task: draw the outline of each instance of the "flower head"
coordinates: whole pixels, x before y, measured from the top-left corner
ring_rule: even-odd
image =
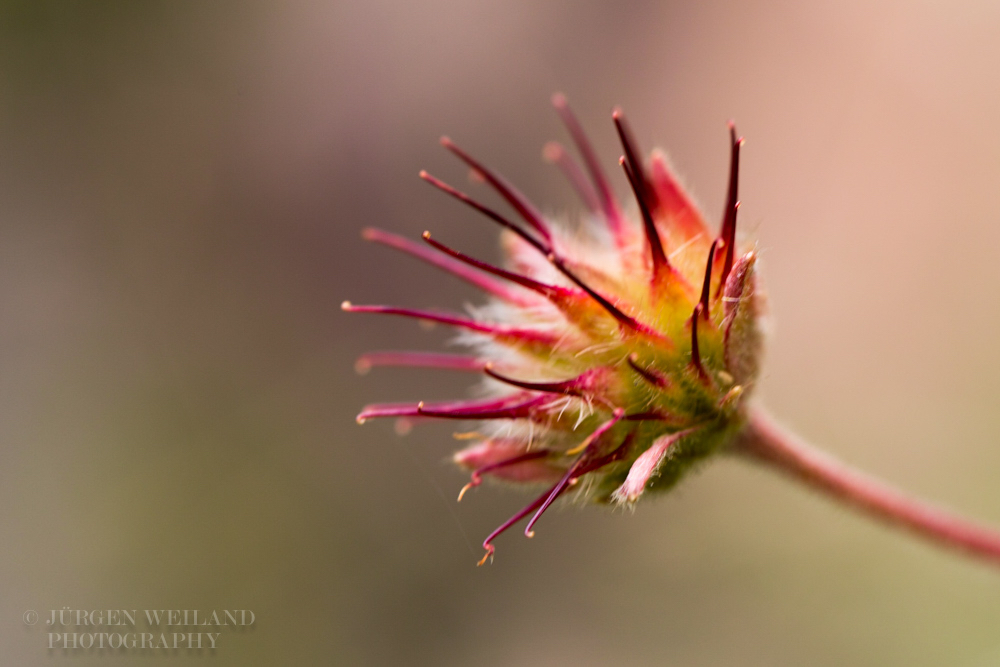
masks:
[[[730,124],[731,160],[728,191],[721,229],[716,235],[673,175],[663,154],[654,151],[646,164],[620,110],[612,116],[625,152],[620,161],[636,206],[621,207],[583,131],[560,94],[552,99],[583,160],[582,169],[562,146],[550,142],[544,154],[564,172],[591,212],[572,228],[545,218],[519,191],[445,138],[441,143],[502,196],[518,216],[515,221],[422,171],[422,178],[500,226],[506,262],[499,268],[454,250],[425,231],[422,244],[379,230],[365,229],[364,237],[414,255],[478,286],[490,295],[489,303],[466,316],[386,306],[343,305],[345,310],[399,315],[452,325],[472,354],[465,356],[410,352],[371,353],[358,360],[358,369],[387,364],[452,369],[482,373],[485,398],[434,403],[369,405],[358,416],[359,424],[372,417],[435,418],[480,422],[454,461],[473,472],[460,497],[486,477],[545,489],[536,498],[487,537],[483,562],[494,552],[493,539],[530,514],[524,533],[530,537],[537,521],[551,504],[568,493],[601,503],[632,504],[647,492],[669,489],[694,465],[728,445],[746,422],[745,402],[757,375],[762,339],[760,325],[762,302],[756,283],[756,252],[737,250],[736,231],[739,155],[742,142]]]

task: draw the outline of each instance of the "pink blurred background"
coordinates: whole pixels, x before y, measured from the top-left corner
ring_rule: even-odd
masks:
[[[530,543],[515,533],[500,539],[494,565],[476,569],[481,538],[524,502],[516,493],[483,487],[455,505],[464,476],[449,466],[450,425],[428,425],[399,438],[389,422],[356,426],[353,415],[368,401],[447,398],[464,392],[469,377],[383,369],[355,377],[352,360],[366,349],[439,349],[449,332],[339,310],[341,300],[455,308],[479,298],[472,290],[411,260],[362,242],[358,231],[372,224],[414,237],[425,229],[483,258],[498,258],[496,229],[418,180],[421,167],[458,183],[466,174],[436,143],[445,133],[514,181],[548,213],[575,216],[582,208],[540,152],[545,140],[565,137],[547,101],[554,90],[566,92],[612,172],[618,156],[609,109],[623,105],[644,148],[665,147],[713,221],[723,206],[728,118],[745,134],[741,226],[761,247],[774,327],[759,398],[800,433],[852,463],[974,516],[1000,524],[1000,298],[1000,222],[995,199],[1000,181],[1000,7],[991,2],[434,2],[3,3],[0,7],[0,634],[6,665],[144,663],[149,656],[66,655],[45,650],[44,630],[20,621],[27,608],[250,608],[258,618],[251,632],[225,634],[216,653],[192,657],[223,665],[1000,665],[1000,573],[868,522],[763,470],[721,459],[670,495],[627,513],[569,508],[547,515]]]

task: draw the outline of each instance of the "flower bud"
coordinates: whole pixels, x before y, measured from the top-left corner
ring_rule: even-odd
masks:
[[[473,474],[462,494],[486,477],[545,489],[486,539],[484,561],[494,552],[493,538],[529,514],[526,535],[549,506],[567,493],[601,503],[633,504],[648,492],[668,490],[691,468],[732,441],[746,420],[745,404],[756,379],[761,354],[763,301],[757,283],[755,250],[737,250],[738,175],[741,141],[730,124],[731,154],[728,192],[720,232],[713,233],[658,151],[645,163],[620,110],[612,115],[625,152],[620,162],[635,203],[622,208],[590,145],[561,95],[553,100],[584,162],[581,168],[558,143],[546,145],[545,156],[563,170],[590,210],[576,225],[564,225],[543,215],[511,185],[445,138],[441,143],[498,193],[516,213],[515,221],[424,172],[420,177],[501,226],[505,265],[495,266],[465,255],[425,233],[422,244],[378,230],[366,230],[364,237],[415,256],[476,285],[490,296],[489,302],[469,316],[384,306],[343,305],[345,310],[400,315],[454,326],[472,354],[465,356],[410,352],[372,353],[358,362],[363,371],[381,363],[482,373],[483,398],[445,402],[367,406],[358,417],[359,423],[374,417],[440,418],[475,422],[474,442],[453,457]]]

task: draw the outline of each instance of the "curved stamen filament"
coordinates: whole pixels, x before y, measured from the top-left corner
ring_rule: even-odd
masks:
[[[516,274],[466,255],[443,244],[432,238],[431,233],[425,231],[422,236],[425,241],[439,251],[459,261],[515,283],[544,296],[549,297],[555,295],[559,288],[551,285],[545,284],[522,275]]]
[[[476,172],[482,175],[491,186],[516,210],[520,216],[544,238],[547,242],[551,243],[551,235],[541,214],[525,197],[502,177],[484,166],[458,147],[447,137],[441,137],[441,144],[463,161]]]
[[[580,475],[580,469],[585,462],[591,447],[596,442],[624,416],[624,410],[617,408],[614,412],[613,417],[600,426],[592,433],[576,448],[567,453],[583,452],[580,456],[551,491],[545,500],[528,523],[524,532],[528,538],[535,536],[532,528],[546,510],[565,490],[574,478]]]
[[[513,466],[521,463],[546,457],[552,453],[550,449],[540,449],[522,454],[477,468],[471,474],[471,480],[461,489],[456,502],[461,502],[466,492],[472,488],[479,486],[482,482],[482,475],[501,469]]]
[[[482,362],[475,357],[459,355],[405,351],[380,351],[367,353],[359,357],[355,363],[355,369],[360,374],[366,374],[372,367],[381,366],[388,366],[430,368],[465,371],[479,371],[482,367]]]
[[[471,207],[505,228],[513,232],[544,255],[552,251],[548,244],[544,244],[503,216],[489,208],[462,192],[422,170],[419,174],[420,178],[449,195]]]
[[[627,356],[626,360],[631,369],[636,372],[639,376],[658,389],[664,389],[668,384],[668,380],[659,373],[651,369],[641,367],[638,363],[639,357],[637,353],[633,353]]]
[[[543,156],[545,160],[557,166],[563,173],[567,180],[587,207],[594,213],[603,213],[602,203],[596,191],[584,174],[580,167],[561,144],[551,140],[543,147]]]
[[[642,193],[640,185],[635,174],[623,156],[619,161],[624,170],[640,209],[643,220],[644,231],[651,253],[654,277],[659,275],[665,268],[669,268],[669,262],[664,252],[661,240],[652,217],[648,204]]]
[[[706,268],[702,290],[700,300],[702,310],[702,314],[707,320],[710,312],[709,308],[710,286],[716,251],[719,239],[715,239],[710,248],[706,264]]]
[[[491,363],[487,363],[483,369],[484,373],[497,380],[513,386],[533,391],[537,391],[547,393],[554,393],[572,396],[579,396],[582,392],[583,377],[579,376],[568,380],[556,382],[530,382],[522,381],[507,377],[494,371]]]
[[[740,149],[744,141],[742,137],[737,138],[734,122],[729,123],[731,145],[731,151],[729,181],[727,191],[727,197],[720,237],[724,246],[725,256],[719,288],[716,296],[720,294],[733,265],[736,236],[736,220],[739,207],[738,190]]]
[[[344,301],[341,305],[342,310],[349,312],[384,314],[402,316],[431,322],[435,322],[486,334],[521,344],[541,344],[552,345],[557,341],[554,337],[546,333],[529,329],[517,328],[482,322],[468,318],[422,310],[380,305],[355,305],[348,301]]]
[[[693,366],[702,382],[707,384],[710,380],[701,360],[698,337],[698,322],[701,318],[702,305],[700,303],[696,305],[690,321],[691,331],[691,365]]]
[[[363,238],[404,252],[456,276],[483,290],[503,299],[519,305],[527,305],[531,303],[521,295],[512,290],[508,286],[478,272],[471,270],[460,262],[448,257],[436,254],[419,244],[403,237],[375,228],[366,228],[362,233]]]
[[[566,127],[584,162],[598,193],[601,206],[613,235],[620,240],[624,226],[623,216],[620,207],[605,175],[595,152],[580,124],[572,112],[564,95],[558,93],[552,97],[552,103],[563,123]]]

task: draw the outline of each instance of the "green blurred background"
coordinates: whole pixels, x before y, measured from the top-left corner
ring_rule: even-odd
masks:
[[[203,661],[221,665],[1000,665],[1000,573],[869,523],[771,474],[736,461],[720,460],[668,497],[627,513],[569,508],[546,515],[530,543],[515,532],[500,539],[495,564],[476,569],[481,538],[525,501],[515,493],[482,487],[457,506],[453,499],[466,478],[448,465],[451,425],[425,425],[400,438],[388,422],[357,426],[353,417],[367,401],[447,398],[464,392],[470,378],[403,370],[354,375],[352,361],[365,349],[439,347],[450,335],[402,321],[340,312],[340,300],[448,307],[479,299],[471,289],[395,253],[363,243],[358,230],[373,224],[415,237],[425,229],[481,257],[497,259],[496,229],[418,180],[420,167],[459,183],[466,174],[435,142],[444,132],[513,179],[549,213],[576,215],[582,208],[539,152],[546,139],[565,137],[547,102],[556,89],[567,93],[612,172],[618,153],[608,112],[623,104],[644,147],[666,147],[712,220],[721,212],[727,157],[725,121],[734,117],[745,136],[741,225],[761,246],[774,326],[760,398],[799,432],[845,459],[923,495],[1000,525],[1000,273],[1000,125],[1000,8],[995,2],[457,2],[5,2],[0,7],[0,638],[0,665],[105,665]],[[45,629],[21,622],[25,609],[253,609],[253,629],[224,633],[213,655],[78,655],[46,650]]]

